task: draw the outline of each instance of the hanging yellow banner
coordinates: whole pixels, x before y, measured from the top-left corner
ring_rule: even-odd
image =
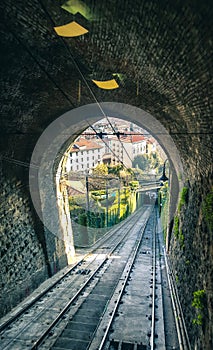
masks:
[[[116,81],[115,79],[111,79],[113,80],[102,81],[92,80],[99,88],[104,89],[115,89],[119,87],[119,86]]]
[[[87,33],[89,31],[83,27],[76,22],[74,21],[62,26],[54,27],[55,32],[60,36],[67,37],[74,37],[83,35]]]

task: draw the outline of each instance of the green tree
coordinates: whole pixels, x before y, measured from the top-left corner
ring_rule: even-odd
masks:
[[[106,186],[106,179],[108,175],[108,169],[106,165],[104,164],[99,164],[93,169],[92,176],[89,176],[88,180],[89,182],[89,190],[100,190],[105,188]]]
[[[159,157],[157,153],[154,152],[150,154],[151,155],[145,154],[138,155],[134,158],[133,162],[133,166],[134,168],[138,168],[145,172],[149,172],[154,169],[158,174],[162,172],[163,166],[163,160]]]
[[[145,171],[149,170],[150,164],[150,162],[147,155],[146,155],[140,154],[142,155],[137,155],[134,159],[132,164],[134,168],[138,168],[137,167],[142,170]]]
[[[108,167],[104,164],[98,164],[93,170],[93,175],[102,176],[107,176],[108,174]]]
[[[113,175],[117,177],[120,177],[120,172],[124,170],[124,166],[121,164],[117,164],[119,165],[112,166],[108,166],[108,173],[111,175]]]

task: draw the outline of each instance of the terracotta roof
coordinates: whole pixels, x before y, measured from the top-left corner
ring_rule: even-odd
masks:
[[[126,143],[135,143],[139,142],[144,141],[146,140],[144,136],[139,134],[137,135],[133,134],[135,135],[122,136],[120,137],[120,141]],[[116,139],[118,140],[116,136],[114,136],[110,139],[116,140]]]
[[[147,141],[147,143],[152,144],[156,142],[156,140],[152,138],[149,138]]]
[[[87,150],[96,149],[100,149],[104,147],[94,141],[83,139],[85,138],[82,138],[78,141],[74,142],[70,150],[71,153]]]
[[[145,140],[144,136],[142,135],[133,135],[128,137],[130,138],[132,143],[140,142]]]

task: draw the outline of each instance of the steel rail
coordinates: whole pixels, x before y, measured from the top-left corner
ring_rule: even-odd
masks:
[[[153,273],[152,298],[152,312],[151,329],[151,333],[150,342],[151,350],[154,350],[155,346],[155,341],[154,343],[155,335],[155,299],[156,291],[155,293],[156,283],[156,243],[156,211],[155,209],[154,222],[154,228],[153,247]]]
[[[176,327],[178,338],[178,339],[180,350],[191,350],[191,347],[183,315],[182,309],[180,304],[179,297],[174,284],[173,278],[170,278],[171,275],[173,277],[171,270],[169,267],[168,261],[165,249],[164,247],[165,266],[166,265],[167,276],[168,282],[171,298],[175,320]]]
[[[128,270],[123,281],[123,285],[120,289],[120,293],[116,300],[116,302],[113,311],[110,313],[111,315],[106,328],[105,329],[101,342],[97,350],[103,350],[105,343],[109,333],[110,328],[112,324],[117,310],[121,299],[122,299],[124,290],[125,290],[131,271],[133,265],[134,265],[139,249],[141,245],[144,234],[144,232],[149,221],[154,210],[153,209],[146,221],[143,225],[138,231],[138,234],[141,230],[142,232],[140,238],[138,238],[135,245],[134,250],[128,260],[126,266],[128,265]],[[88,345],[88,350],[90,350],[90,349],[92,342],[92,340],[89,346]],[[113,297],[112,295],[111,300]]]
[[[175,284],[174,283],[175,298],[177,301],[177,303],[179,311],[180,316],[181,314],[180,321],[182,325],[181,327],[183,330],[183,335],[182,337],[184,338],[184,342],[188,348],[190,350],[192,349],[191,346],[189,339],[187,330],[184,317],[183,314],[182,308],[180,302],[178,292],[177,292]]]
[[[49,287],[36,298],[28,305],[22,310],[11,319],[10,318],[9,322],[4,323],[4,329],[7,328],[8,324],[11,324],[14,320],[18,319],[19,316],[24,314],[32,306],[43,296],[51,289],[63,280],[74,268],[73,266],[67,273],[57,280],[54,284]],[[126,236],[129,232],[134,224],[131,225],[131,226],[121,238],[120,237],[118,243],[116,243],[115,249]],[[116,233],[120,231],[124,225],[124,223],[123,223],[116,229]],[[84,256],[88,256],[92,253],[90,251],[88,254],[84,255],[83,259],[80,260],[76,265],[75,263],[75,267],[86,257]],[[6,348],[11,343],[17,338],[17,334],[16,337],[12,339],[11,340],[7,345]],[[92,251],[98,250],[101,245],[103,242],[102,242]],[[108,235],[104,241],[104,242],[112,237],[113,233],[108,237]],[[26,327],[26,326],[20,330],[19,334],[23,333],[23,332]],[[137,220],[137,216],[140,214],[139,211],[134,216]],[[117,239],[116,237],[113,241],[113,243],[115,243]],[[75,299],[76,295],[71,299],[71,302],[73,302],[73,298]],[[36,316],[35,319],[38,319],[39,315]],[[106,258],[103,262],[103,264],[106,260]],[[94,276],[91,276],[90,280]],[[109,252],[107,256],[108,258],[109,254]],[[94,258],[93,262],[96,260]],[[91,261],[90,264],[88,265],[91,265]],[[87,282],[85,283],[88,283],[88,279]]]
[[[114,247],[110,251],[102,262],[89,278],[83,285],[76,293],[69,302],[68,302],[60,313],[48,327],[43,333],[33,344],[31,348],[31,350],[33,350],[37,349],[39,345],[41,345],[43,341],[57,323],[59,322],[69,309],[72,304],[78,297],[86,288],[93,278],[100,270],[109,258],[111,254],[115,253],[114,252],[122,242],[129,233],[134,225],[136,224],[134,222],[124,235]],[[148,218],[145,223],[143,223],[144,228],[147,224]]]
[[[103,266],[108,259],[108,255],[93,273],[90,277],[76,293],[69,302],[68,302],[60,313],[38,339],[36,340],[31,348],[31,350],[37,349],[38,347],[43,341],[50,332],[54,326],[58,323],[68,310],[73,303],[85,289],[90,282],[93,278],[99,271]]]
[[[169,266],[170,276],[171,274],[171,284],[173,295],[173,296],[177,311],[178,311],[178,319],[180,331],[183,347],[184,350],[191,350],[191,346],[188,335],[182,309],[178,293],[174,277],[174,275],[171,268]],[[168,266],[170,265],[169,264],[168,260],[167,258]]]
[[[107,233],[105,235],[106,237],[102,241],[101,237],[96,243],[101,240],[101,242],[93,249],[91,251],[87,253],[75,264],[62,276],[45,289],[31,301],[28,304],[18,311],[6,321],[2,324],[0,326],[0,332],[4,331],[4,330],[14,322],[27,311],[46,294],[66,277],[79,265],[91,254],[95,252],[104,243],[109,239],[128,222],[132,219],[132,216],[134,217],[138,215],[138,211],[137,211],[132,215],[130,216],[124,221],[119,224],[119,228],[117,225],[117,227],[112,229]]]

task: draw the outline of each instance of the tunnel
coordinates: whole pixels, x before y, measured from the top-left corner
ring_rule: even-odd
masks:
[[[173,178],[173,200],[168,235],[167,248],[175,275],[181,303],[191,343],[193,349],[212,349],[213,345],[213,302],[212,183],[212,22],[213,10],[210,1],[194,1],[140,0],[96,1],[92,0],[76,1],[77,9],[70,6],[73,1],[24,0],[15,2],[2,0],[1,7],[1,136],[0,172],[1,176],[1,237],[0,241],[1,275],[1,291],[0,308],[2,317],[47,279],[68,264],[74,253],[72,238],[68,243],[64,238],[69,227],[63,197],[60,206],[57,234],[49,227],[45,207],[46,200],[57,192],[63,193],[63,188],[55,179],[62,164],[63,155],[70,143],[91,124],[105,116],[123,118],[147,129],[160,143],[171,163]],[[87,30],[84,35],[69,37],[57,35],[56,28],[74,21]],[[193,306],[193,293],[205,290],[201,324],[195,323],[197,311]],[[102,89],[93,82],[114,80],[117,85],[112,89]],[[67,220],[65,231],[61,230],[61,220]],[[184,188],[188,195],[183,199],[180,194]],[[184,241],[183,245],[180,241],[180,231]],[[54,192],[46,191],[49,185]]]

